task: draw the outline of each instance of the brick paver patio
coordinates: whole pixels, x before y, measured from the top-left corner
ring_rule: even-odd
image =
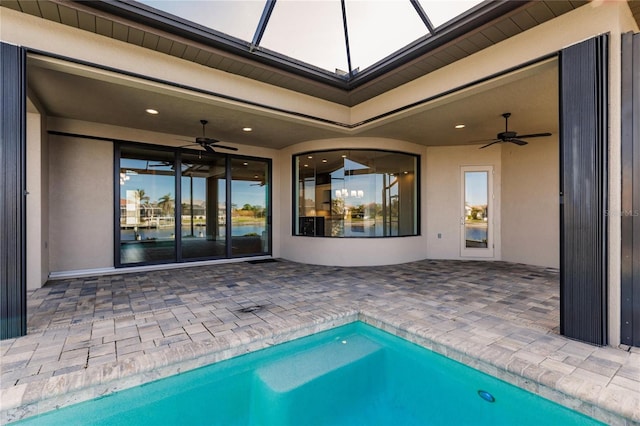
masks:
[[[399,265],[361,268],[324,267],[277,260],[272,262],[244,262],[53,281],[28,296],[28,336],[1,341],[0,424],[123,389],[359,319],[613,425],[640,423],[640,349],[599,348],[559,336],[559,287],[557,270],[500,262],[428,260]]]

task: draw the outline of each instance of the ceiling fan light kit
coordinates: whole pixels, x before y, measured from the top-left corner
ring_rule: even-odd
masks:
[[[508,112],[501,115],[505,120],[505,131],[497,134],[496,139],[478,149],[483,149],[488,147],[497,143],[512,143],[521,146],[527,145],[529,143],[522,139],[527,139],[531,138],[551,136],[551,133],[538,133],[534,134],[518,135],[517,132],[508,130],[508,119],[512,114]]]

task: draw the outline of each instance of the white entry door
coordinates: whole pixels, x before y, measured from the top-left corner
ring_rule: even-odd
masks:
[[[460,219],[461,257],[472,257],[489,258],[494,257],[493,190],[493,166],[465,166],[461,168],[462,197]]]

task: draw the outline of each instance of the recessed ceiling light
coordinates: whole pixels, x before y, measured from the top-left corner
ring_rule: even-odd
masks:
[[[244,166],[248,166],[248,162],[244,162],[243,164]]]
[[[345,158],[347,158],[347,156],[348,155],[344,154],[340,157]]]
[[[244,127],[241,129],[245,132],[251,132],[253,129],[250,127]]]
[[[455,127],[456,129],[460,129],[465,128],[465,124],[459,124],[455,125]]]
[[[148,114],[155,115],[159,114],[159,111],[151,108],[149,108],[145,110]]]
[[[314,157],[310,155],[306,158],[311,159]]]
[[[323,164],[324,163],[327,163],[328,160],[326,159],[322,159]]]

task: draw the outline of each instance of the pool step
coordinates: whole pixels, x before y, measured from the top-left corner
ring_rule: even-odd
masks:
[[[257,376],[261,382],[274,392],[281,393],[289,392],[330,373],[351,364],[356,363],[381,352],[383,347],[375,342],[360,335],[353,335],[342,339],[336,340],[315,348],[285,357],[257,370]]]

